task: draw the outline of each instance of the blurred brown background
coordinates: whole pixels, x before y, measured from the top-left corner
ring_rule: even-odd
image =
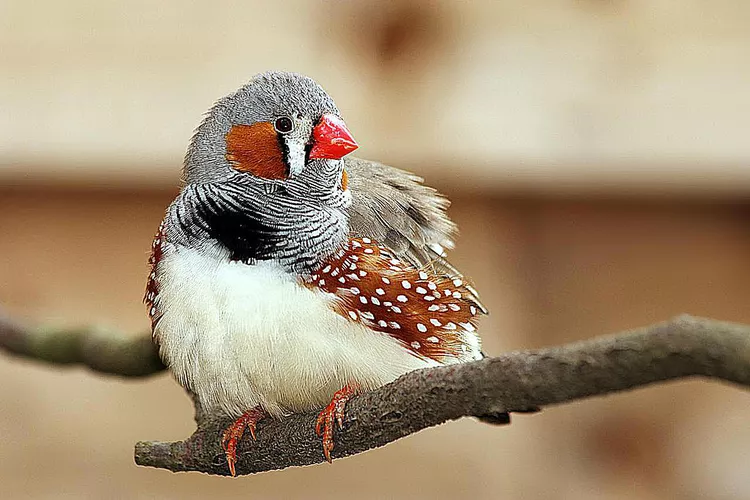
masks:
[[[148,328],[141,300],[151,235],[178,186],[180,160],[192,131],[210,104],[262,70],[287,69],[312,75],[332,94],[360,145],[359,155],[415,170],[453,199],[451,213],[462,229],[453,261],[473,278],[492,312],[481,328],[487,353],[555,344],[655,322],[683,312],[750,323],[747,300],[750,295],[750,125],[750,4],[742,0],[696,1],[411,2],[354,1],[265,3],[216,0],[204,3],[0,0],[0,305],[28,322],[57,325],[99,324],[140,334]],[[494,428],[468,419],[431,429],[380,449],[326,466],[293,469],[234,480],[137,468],[132,461],[132,445],[138,439],[181,439],[192,431],[192,407],[168,375],[134,381],[96,376],[82,369],[60,369],[0,356],[0,498],[196,498],[221,495],[260,498],[424,498],[750,499],[750,397],[734,388],[697,381],[675,383],[516,417],[510,427]]]

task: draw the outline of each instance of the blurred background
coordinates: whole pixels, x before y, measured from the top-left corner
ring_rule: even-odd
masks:
[[[98,324],[143,335],[148,325],[141,302],[151,237],[178,186],[182,156],[193,129],[212,102],[267,69],[293,70],[313,76],[331,93],[361,147],[357,154],[415,171],[454,200],[450,213],[462,229],[452,260],[474,280],[491,312],[481,327],[487,353],[562,343],[659,321],[683,312],[750,323],[750,139],[750,3],[742,0],[592,0],[441,2],[359,0],[324,2],[40,1],[0,0],[0,304],[17,318],[35,324],[65,325]],[[746,392],[713,383],[685,381],[515,417],[512,426],[497,428],[466,419],[422,432],[381,449],[323,466],[292,469],[233,480],[135,467],[132,444],[139,439],[180,440],[193,430],[191,404],[167,374],[144,380],[122,380],[0,356],[0,498],[196,498],[221,495],[260,498],[373,498],[750,499],[750,398]]]

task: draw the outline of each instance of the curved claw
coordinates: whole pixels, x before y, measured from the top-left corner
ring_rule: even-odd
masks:
[[[251,435],[254,440],[256,439],[256,424],[268,414],[259,406],[245,413],[233,422],[222,434],[221,446],[224,451],[231,476],[236,476],[235,466],[237,459],[236,453],[237,445],[244,433],[245,429],[249,430]]]
[[[358,392],[357,388],[350,385],[346,385],[340,390],[335,393],[330,403],[319,414],[316,421],[315,431],[318,436],[322,438],[323,451],[326,461],[332,463],[331,452],[334,447],[334,420],[337,424],[339,429],[343,429],[343,420],[345,413],[345,408],[349,399]]]

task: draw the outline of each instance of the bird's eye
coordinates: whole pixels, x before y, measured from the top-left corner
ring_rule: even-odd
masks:
[[[277,132],[281,134],[285,134],[291,132],[293,129],[293,122],[290,117],[283,116],[278,118],[274,121],[274,127]]]

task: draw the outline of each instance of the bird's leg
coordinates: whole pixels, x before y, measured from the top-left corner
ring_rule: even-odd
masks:
[[[332,461],[330,454],[334,447],[334,420],[338,425],[339,429],[343,429],[343,420],[346,404],[351,397],[359,392],[359,387],[354,384],[348,384],[335,393],[330,403],[320,413],[317,418],[315,430],[318,436],[322,438],[323,452],[326,459],[330,464]]]
[[[253,439],[256,439],[255,429],[258,422],[268,415],[260,406],[256,407],[246,412],[232,423],[223,433],[221,445],[224,450],[231,475],[235,476],[236,451],[237,445],[243,434],[246,428],[249,431]]]

